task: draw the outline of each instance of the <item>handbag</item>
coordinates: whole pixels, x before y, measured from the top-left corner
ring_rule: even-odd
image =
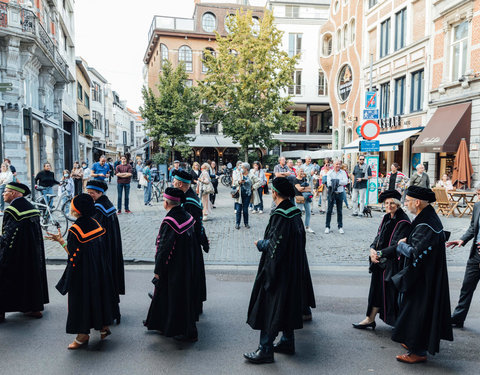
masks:
[[[324,189],[325,184],[324,186],[324,184],[320,184],[318,188],[318,192],[322,193]]]
[[[302,195],[296,195],[295,198],[295,202],[298,204],[304,204],[305,202],[305,197]]]
[[[213,184],[210,181],[209,183],[205,185],[205,186],[202,190],[202,195],[213,194],[215,191]]]
[[[231,191],[231,195],[233,199],[238,199],[240,194],[239,193],[239,189],[235,187],[232,187]]]

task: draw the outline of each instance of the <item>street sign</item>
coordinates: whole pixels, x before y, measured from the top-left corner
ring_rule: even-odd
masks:
[[[361,126],[357,126],[356,131],[358,136],[360,137],[362,136],[361,131]]]
[[[379,152],[380,150],[380,141],[368,141],[362,140],[361,142],[360,140],[359,151],[362,152]]]
[[[13,88],[9,87],[0,87],[0,92],[14,91],[13,90]]]
[[[363,116],[364,120],[375,120],[379,119],[379,110],[377,109],[364,109],[363,112]]]
[[[361,134],[364,139],[368,140],[372,140],[376,138],[380,133],[380,127],[378,123],[376,121],[372,120],[367,120],[362,124],[361,129]]]
[[[366,96],[365,109],[376,109],[377,107],[377,92],[366,92]]]
[[[7,82],[7,83],[0,82],[0,87],[11,87],[14,85],[10,82]]]

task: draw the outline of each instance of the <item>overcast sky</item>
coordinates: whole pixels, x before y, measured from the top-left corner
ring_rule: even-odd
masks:
[[[88,65],[96,68],[112,85],[113,90],[118,92],[122,100],[127,100],[127,105],[136,111],[142,103],[141,95],[143,60],[147,45],[148,32],[154,15],[163,15],[185,17],[192,17],[194,0],[139,0],[135,1],[117,0],[75,0],[75,24],[76,32],[75,39],[77,56],[81,56],[87,61]]]

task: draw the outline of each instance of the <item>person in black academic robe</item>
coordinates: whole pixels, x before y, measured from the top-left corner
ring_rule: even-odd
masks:
[[[396,246],[399,240],[408,236],[411,230],[411,222],[407,215],[401,208],[401,194],[395,190],[388,190],[379,195],[379,202],[384,204],[387,213],[383,218],[376,236],[370,247],[370,265],[369,270],[371,274],[371,280],[366,317],[363,321],[357,324],[353,324],[353,328],[362,329],[370,328],[375,329],[376,325],[375,318],[378,313],[381,319],[387,324],[393,326],[398,314],[398,293],[391,279],[399,270],[399,258],[396,254]]]
[[[68,312],[66,328],[66,332],[77,336],[73,343],[69,345],[68,349],[78,349],[88,344],[90,329],[100,330],[102,340],[111,334],[109,327],[119,315],[118,299],[104,241],[105,231],[93,217],[95,213],[94,200],[87,194],[81,194],[73,198],[71,205],[71,212],[77,219],[68,231],[68,235],[66,244],[60,233],[50,234],[48,238],[59,242],[64,247],[68,254],[67,266],[56,288],[63,295],[68,294]]]
[[[295,194],[293,187],[286,178],[276,178],[273,183],[273,189],[272,196],[277,207],[272,214],[265,232],[264,239],[256,242],[257,249],[262,253],[256,278],[253,288],[249,305],[247,323],[254,329],[261,331],[259,348],[255,352],[243,354],[246,359],[254,363],[269,363],[274,361],[273,352],[295,354],[294,331],[303,327],[302,313],[307,304],[315,308],[315,301],[305,248],[306,238],[300,210],[289,201]],[[280,331],[283,331],[283,336],[277,344],[273,346],[273,342]]]
[[[44,307],[49,301],[46,271],[44,246],[40,222],[40,213],[22,196],[30,194],[28,187],[20,183],[12,182],[7,185],[3,194],[5,202],[10,203],[4,213],[2,228],[2,234],[0,238],[0,323],[5,319],[5,312],[22,312],[36,318],[41,318]]]
[[[193,255],[196,250],[192,250],[198,246],[194,228],[195,221],[191,215],[187,213],[181,205],[185,200],[185,195],[181,190],[174,188],[167,188],[164,194],[164,207],[167,211],[167,214],[162,222],[156,242],[155,268],[153,281],[155,289],[147,317],[143,324],[150,330],[156,330],[165,336],[192,342],[197,341],[198,337],[196,325],[197,314],[195,294]]]
[[[435,201],[435,194],[429,189],[416,186],[412,186],[407,189],[405,203],[409,211],[416,215],[412,225],[412,230],[408,238],[400,240],[397,246],[397,254],[405,256],[403,269],[391,278],[400,293],[400,309],[392,337],[394,341],[401,343],[409,349],[407,354],[397,356],[397,360],[408,363],[426,362],[426,352],[433,354],[439,352],[440,339],[453,341],[453,337],[450,316],[450,303],[448,278],[445,248],[445,241],[449,238],[449,233],[444,231],[441,221],[430,203]]]
[[[125,294],[125,279],[124,264],[121,233],[118,218],[116,213],[116,209],[109,199],[105,194],[109,186],[105,182],[92,180],[88,182],[86,188],[88,193],[95,201],[96,214],[93,216],[106,231],[104,239],[107,252],[108,262],[111,266],[113,278],[115,286],[115,291],[118,296]],[[120,323],[120,314],[117,318],[117,323]]]

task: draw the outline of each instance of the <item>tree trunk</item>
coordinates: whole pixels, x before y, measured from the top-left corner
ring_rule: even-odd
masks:
[[[247,162],[248,164],[248,144],[245,148],[245,158],[244,162]]]

